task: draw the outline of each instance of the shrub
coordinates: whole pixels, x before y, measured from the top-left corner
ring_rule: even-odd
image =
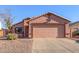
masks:
[[[15,34],[9,33],[8,32],[7,39],[9,40],[13,40],[17,39],[17,36]]]
[[[74,30],[73,35],[79,35],[79,30],[75,31]]]

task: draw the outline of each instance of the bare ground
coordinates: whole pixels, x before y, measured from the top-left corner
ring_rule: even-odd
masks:
[[[36,38],[32,39],[25,39],[11,40],[0,40],[0,53],[79,53],[79,43],[78,43],[73,40],[65,38]]]
[[[32,40],[25,39],[21,40],[23,39],[19,40],[0,40],[0,54],[1,52],[4,53],[25,53],[28,52],[26,53],[32,52]]]

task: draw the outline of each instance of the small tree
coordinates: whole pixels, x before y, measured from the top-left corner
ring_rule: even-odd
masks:
[[[9,32],[10,32],[12,25],[13,22],[11,21],[13,21],[12,16],[10,12],[10,9],[3,9],[0,14],[0,18],[3,20],[1,20],[4,24],[5,28],[7,28]]]
[[[12,30],[12,23],[10,18],[8,17],[4,19],[6,28],[7,28],[8,32],[8,33],[12,33],[11,28]]]
[[[75,35],[79,35],[79,30],[77,30],[72,33],[75,37]]]
[[[11,14],[7,13],[8,14],[4,13],[2,14],[0,14],[4,21],[3,21],[5,25],[5,27],[6,27],[8,32],[7,39],[12,40],[16,39],[16,37],[12,32],[12,25],[13,21],[11,20],[13,20]],[[10,12],[7,10],[6,10],[6,11]]]

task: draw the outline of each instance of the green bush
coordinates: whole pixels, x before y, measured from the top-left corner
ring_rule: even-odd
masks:
[[[16,35],[11,33],[8,33],[7,38],[9,40],[13,40],[17,39]]]
[[[79,35],[79,30],[75,31],[74,30],[73,35]]]

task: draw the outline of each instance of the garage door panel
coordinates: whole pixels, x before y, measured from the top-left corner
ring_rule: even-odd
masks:
[[[33,26],[33,36],[34,38],[52,38],[53,37],[53,38],[56,38],[56,37],[63,37],[64,36],[64,34],[62,30],[64,27],[62,28],[62,26],[59,26],[59,25],[35,25]],[[62,31],[62,34],[61,34]],[[61,29],[62,28],[62,29]]]

